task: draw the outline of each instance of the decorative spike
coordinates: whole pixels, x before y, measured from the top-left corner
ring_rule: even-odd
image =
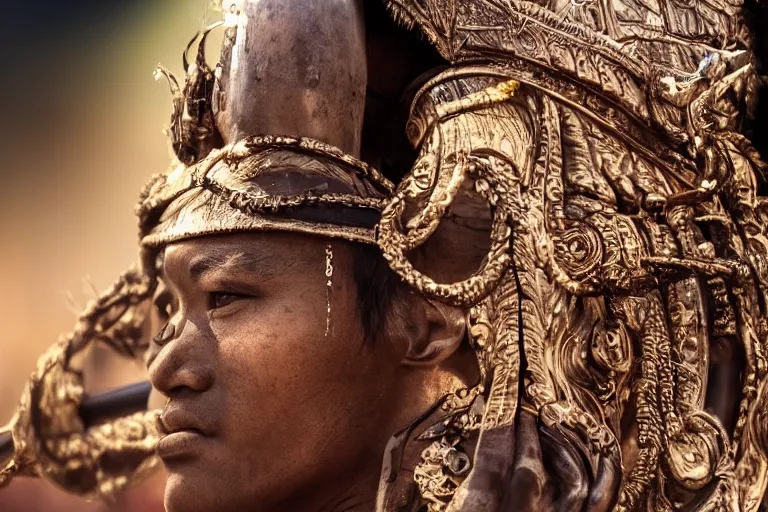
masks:
[[[98,299],[100,293],[97,289],[95,285],[91,276],[87,274],[83,279],[84,292],[92,294],[91,299]]]
[[[189,69],[189,65],[188,54],[193,45],[198,39],[200,37],[201,33],[199,30],[188,43],[182,55],[183,67],[185,73],[188,73]]]
[[[216,28],[223,25],[224,21],[219,21],[205,28],[202,33],[198,47],[198,51],[197,56],[196,63],[198,67],[202,68],[207,66],[205,55],[205,47],[208,35]],[[186,51],[185,53],[185,59],[186,57]]]
[[[63,291],[62,293],[64,297],[68,311],[72,312],[74,315],[79,316],[84,308],[81,304],[78,303],[71,291]]]
[[[168,81],[169,87],[174,98],[181,96],[181,89],[178,82],[176,78],[171,72],[161,65],[158,65],[154,72],[154,76],[155,80],[159,81],[163,77]]]

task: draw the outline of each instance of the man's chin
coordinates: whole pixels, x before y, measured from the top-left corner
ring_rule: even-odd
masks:
[[[269,494],[265,495],[252,488],[253,480],[243,481],[241,477],[233,476],[231,467],[220,465],[221,461],[213,457],[168,469],[164,498],[165,512],[239,512],[253,509],[253,503],[258,503],[260,507],[271,502]],[[265,508],[281,512],[286,509],[279,508]]]
[[[220,491],[215,489],[213,474],[208,474],[208,479],[202,474],[195,471],[173,471],[169,468],[164,497],[164,504],[166,512],[206,512],[222,510],[216,502],[222,498]]]
[[[210,439],[191,438],[187,439],[182,435],[175,439],[169,439],[164,446],[162,439],[158,446],[158,451],[167,473],[167,479],[164,499],[166,512],[207,512],[221,510],[219,506],[222,498],[218,483],[221,479],[222,471],[216,467],[217,459],[211,451]]]

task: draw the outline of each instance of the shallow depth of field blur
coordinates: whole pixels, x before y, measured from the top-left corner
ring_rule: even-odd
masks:
[[[220,18],[212,0],[80,0],[71,3],[58,0],[10,0],[0,11],[0,170],[0,425],[9,421],[27,378],[40,354],[75,324],[75,310],[93,297],[90,284],[101,292],[136,259],[137,230],[133,210],[140,188],[152,174],[167,169],[170,151],[163,130],[167,126],[172,104],[166,84],[153,80],[153,70],[160,61],[180,76],[182,50],[197,30]],[[0,510],[5,512],[162,511],[163,474],[111,503],[89,503],[66,495],[43,482],[21,478],[0,492]],[[99,368],[90,387],[103,389],[147,378],[140,364],[119,361],[99,351],[92,362]],[[211,41],[209,62],[218,61],[218,43]]]

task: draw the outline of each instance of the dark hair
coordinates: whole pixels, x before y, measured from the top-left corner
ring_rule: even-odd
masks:
[[[377,341],[387,330],[389,317],[393,312],[397,298],[404,292],[406,285],[390,268],[377,247],[358,243],[352,244],[354,262],[353,275],[358,291],[358,308],[366,340],[372,343]]]

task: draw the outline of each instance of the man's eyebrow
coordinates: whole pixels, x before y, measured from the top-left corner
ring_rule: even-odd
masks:
[[[275,266],[274,258],[246,252],[232,254],[210,255],[198,256],[192,260],[189,267],[189,274],[191,279],[195,281],[202,279],[205,275],[218,270],[225,270],[235,272],[246,272],[258,276],[262,279],[269,279],[277,274]]]

